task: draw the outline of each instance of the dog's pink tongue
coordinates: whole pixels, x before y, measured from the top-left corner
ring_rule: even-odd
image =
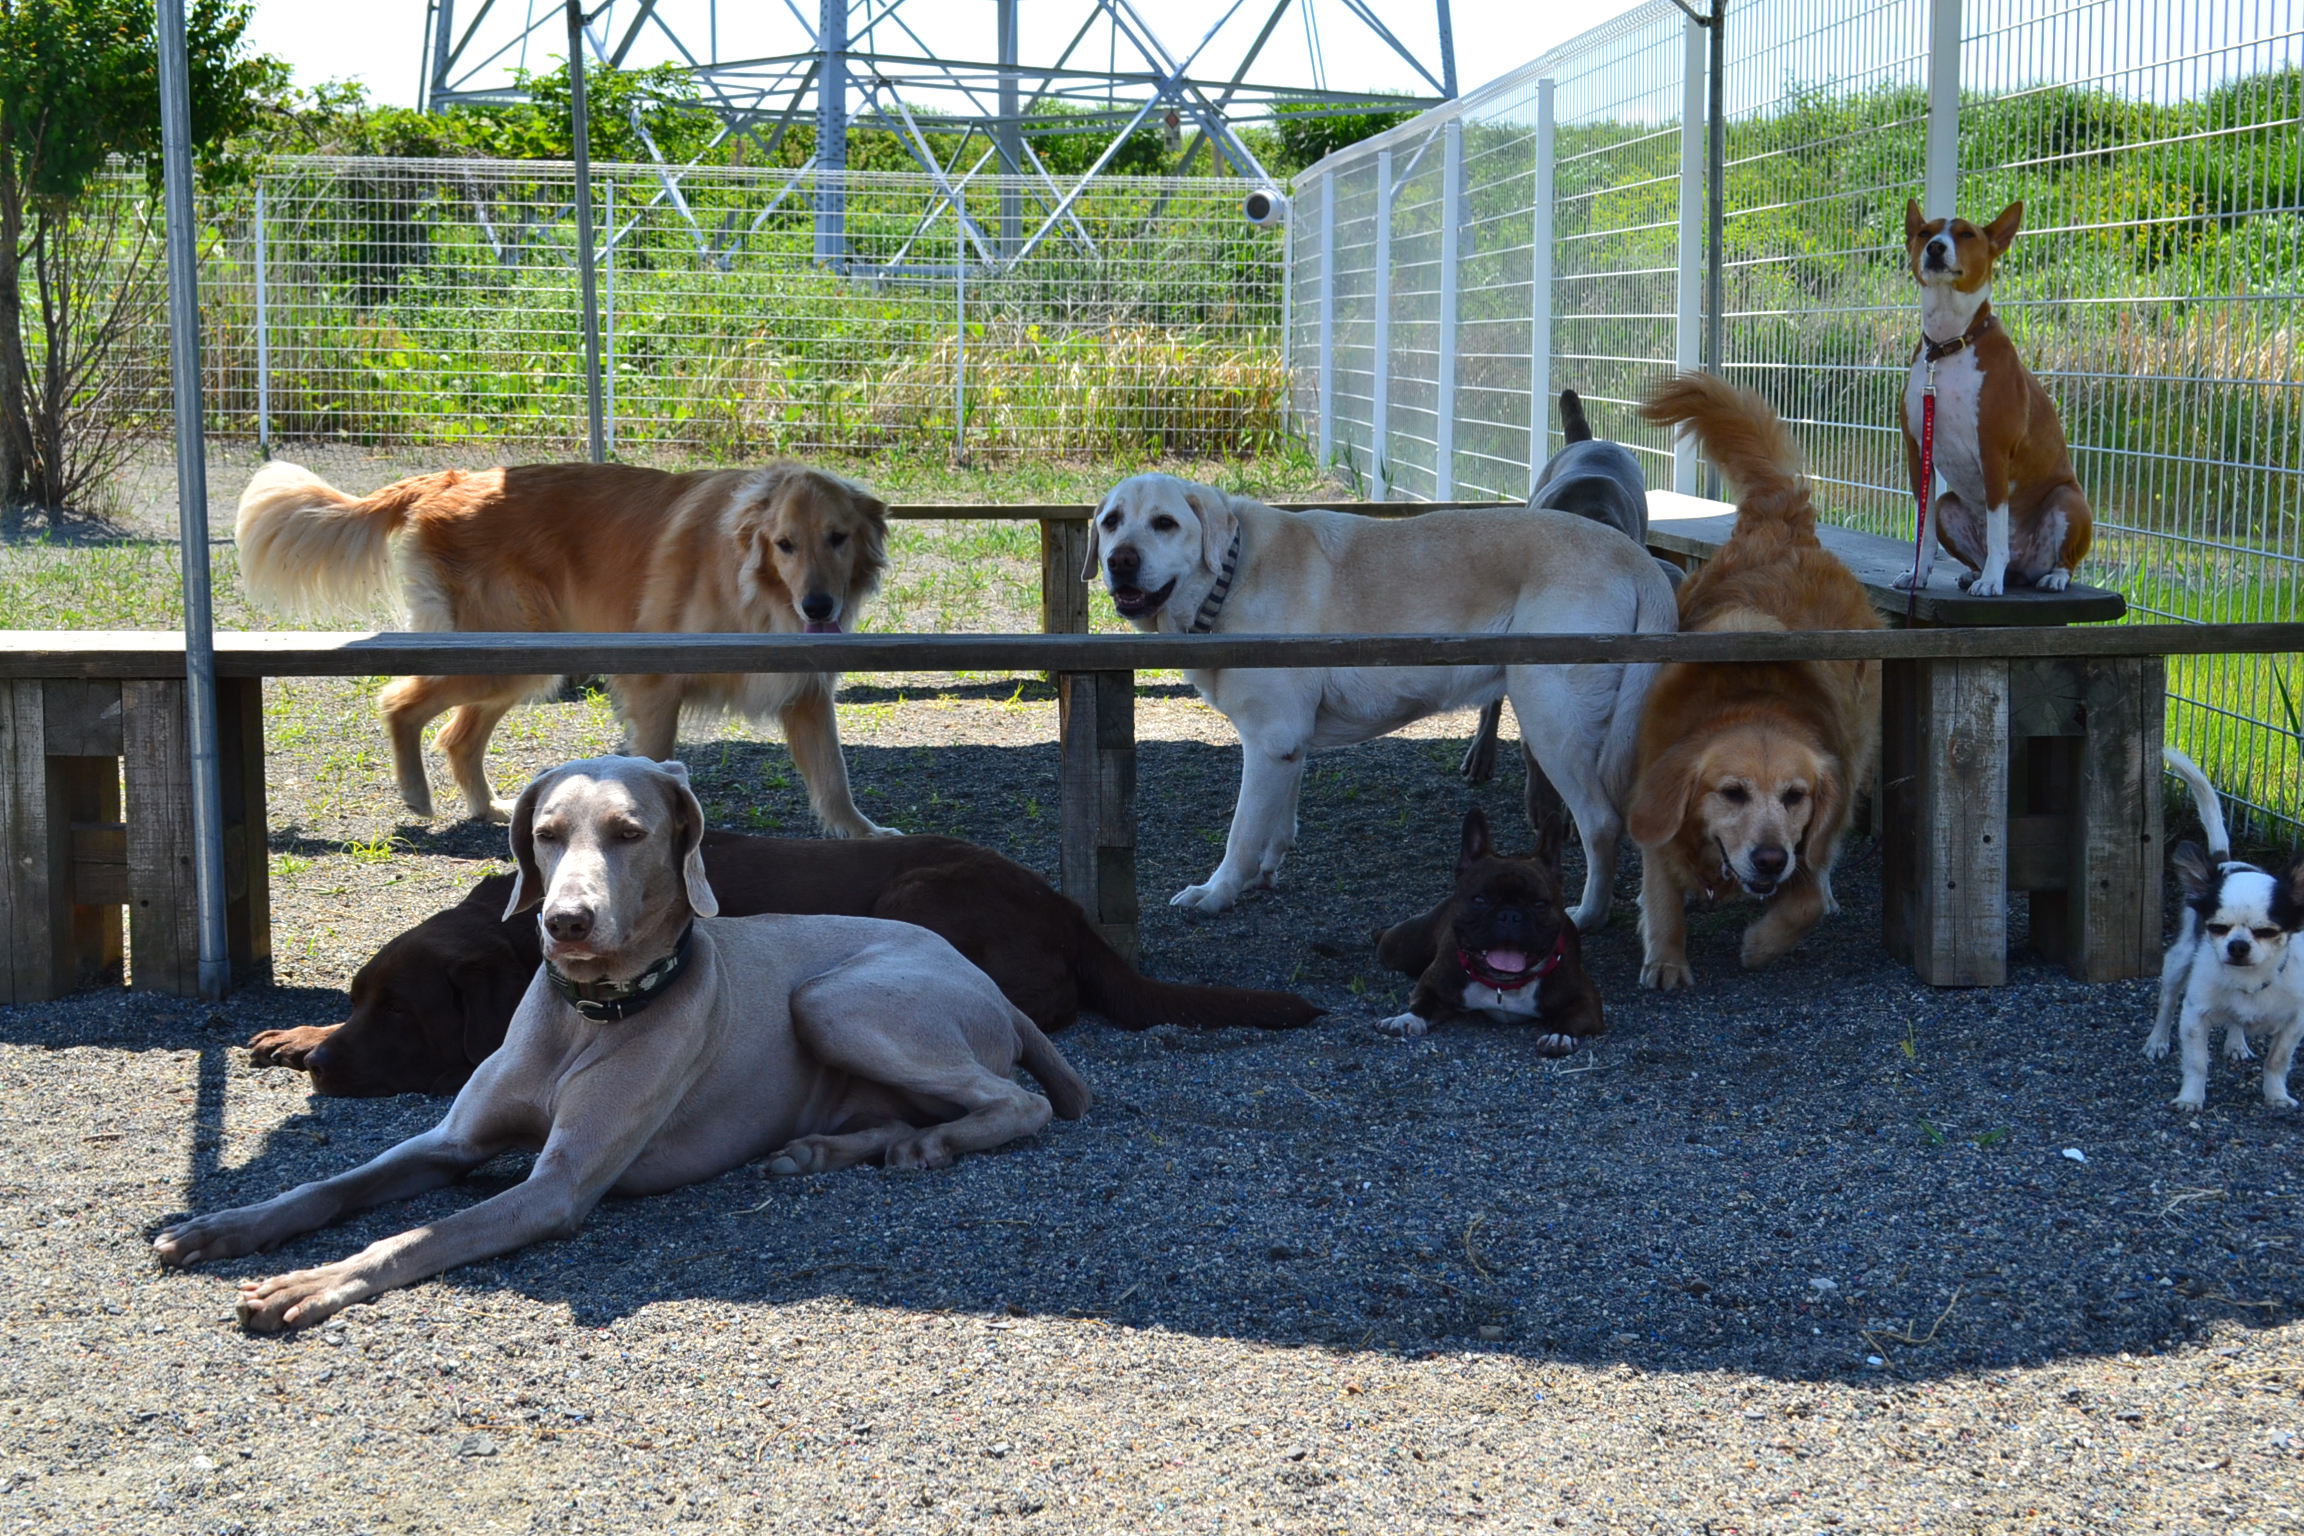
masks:
[[[812,634],[836,634],[841,632],[837,621],[820,621],[810,620],[804,622],[804,632]]]
[[[1526,953],[1518,950],[1497,948],[1485,952],[1483,958],[1491,970],[1501,973],[1516,973],[1528,969],[1528,959]]]

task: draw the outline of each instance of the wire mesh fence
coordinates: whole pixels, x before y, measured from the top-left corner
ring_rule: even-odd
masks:
[[[610,165],[593,167],[606,411],[613,450],[629,458],[749,458],[767,453],[908,448],[946,452],[1240,454],[1278,443],[1285,387],[1279,342],[1285,277],[1279,238],[1243,220],[1238,180],[1104,179],[1070,200],[1050,185],[982,180],[958,188],[930,176]],[[204,316],[212,430],[226,436],[569,451],[582,445],[585,393],[572,171],[565,165],[445,160],[297,159],[277,162],[215,207]]]
[[[2127,0],[1774,0],[1729,7],[1723,78],[1725,149],[1719,360],[1728,377],[1768,397],[1794,426],[1832,521],[1909,538],[1912,514],[1897,410],[1917,326],[1901,231],[1907,197],[1982,220],[2021,199],[2025,226],[1995,285],[1994,308],[2059,408],[2098,530],[2082,579],[2123,591],[2137,620],[2244,621],[2297,618],[2304,566],[2304,11],[2298,0],[2233,0],[2182,6]],[[1563,386],[1582,393],[1595,429],[1642,453],[1654,484],[1699,491],[1698,466],[1632,412],[1648,378],[1701,360],[1707,53],[1703,31],[1662,0],[1595,29],[1472,95],[1326,160],[1299,179],[1290,229],[1292,402],[1301,429],[1375,494],[1522,496],[1557,437],[1549,400]],[[2170,735],[2200,758],[2257,832],[2293,840],[2304,821],[2304,662],[2269,657],[2172,660]],[[1452,233],[1454,266],[1434,255]]]

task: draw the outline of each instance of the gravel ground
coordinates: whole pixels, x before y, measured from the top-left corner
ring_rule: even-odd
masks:
[[[1468,798],[1516,826],[1517,773],[1471,796],[1451,774],[1468,716],[1316,760],[1285,885],[1216,920],[1184,920],[1163,903],[1218,856],[1239,761],[1228,725],[1172,687],[1139,700],[1146,967],[1162,976],[1296,987],[1334,1012],[1295,1036],[1124,1034],[1088,1021],[1058,1042],[1100,1095],[1089,1117],[944,1172],[770,1181],[750,1168],[661,1198],[605,1204],[576,1237],[447,1274],[290,1339],[244,1337],[229,1321],[234,1279],[331,1259],[517,1180],[513,1158],[452,1189],[209,1272],[161,1273],[146,1246],[167,1216],[255,1199],[368,1156],[437,1118],[440,1100],[312,1100],[300,1075],[245,1064],[249,1033],[337,1017],[345,979],[378,942],[500,863],[500,831],[408,820],[389,802],[369,683],[278,684],[271,702],[277,981],[209,1008],[111,991],[0,1013],[0,1284],[13,1303],[0,1364],[0,1530],[161,1532],[1118,1531],[2255,1532],[2304,1530],[2304,1310],[2296,1200],[2304,1127],[2264,1111],[2247,1076],[2221,1066],[2197,1121],[2167,1109],[2176,1070],[2140,1059],[2150,984],[2084,986],[2022,954],[2005,989],[1933,992],[1881,952],[1876,850],[1855,840],[1837,884],[1847,909],[1775,970],[1736,969],[1737,911],[1696,920],[1694,993],[1640,995],[1631,897],[1589,948],[1612,1030],[1568,1065],[1543,1062],[1511,1027],[1451,1027],[1409,1044],[1373,1032],[1407,987],[1376,969],[1366,933],[1439,895]],[[932,698],[910,682],[849,688],[842,719],[862,805],[879,820],[976,838],[1047,872],[1056,858],[1053,713],[1040,683],[978,680]],[[693,735],[686,750],[718,824],[800,832],[804,795],[779,745],[736,726]],[[499,783],[614,740],[605,705],[575,694],[512,716],[493,760]]]

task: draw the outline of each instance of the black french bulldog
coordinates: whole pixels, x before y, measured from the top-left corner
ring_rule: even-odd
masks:
[[[1564,1057],[1605,1028],[1599,992],[1581,966],[1579,937],[1563,906],[1556,862],[1540,853],[1508,858],[1494,851],[1485,814],[1475,807],[1465,815],[1453,894],[1436,908],[1374,934],[1381,962],[1417,980],[1407,1011],[1379,1022],[1385,1031],[1414,1039],[1446,1019],[1471,1015],[1539,1024],[1538,1052]]]

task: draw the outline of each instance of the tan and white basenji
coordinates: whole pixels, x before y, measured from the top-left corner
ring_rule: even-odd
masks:
[[[1973,595],[1998,596],[2011,584],[2062,591],[2091,543],[2092,518],[2073,471],[2056,408],[2017,356],[1989,303],[1994,264],[2008,249],[2022,221],[2023,203],[2014,203],[1983,228],[1958,218],[1926,220],[1916,199],[1907,206],[1906,237],[1911,271],[1921,290],[1921,340],[1915,351],[1904,397],[1903,424],[1909,478],[1917,498],[1931,501],[1935,538],[1923,541],[1916,572],[1898,578],[1898,586],[1925,586],[1938,543],[1976,572],[1963,583]],[[1921,486],[1924,397],[1932,375],[1936,394],[1931,488]]]

